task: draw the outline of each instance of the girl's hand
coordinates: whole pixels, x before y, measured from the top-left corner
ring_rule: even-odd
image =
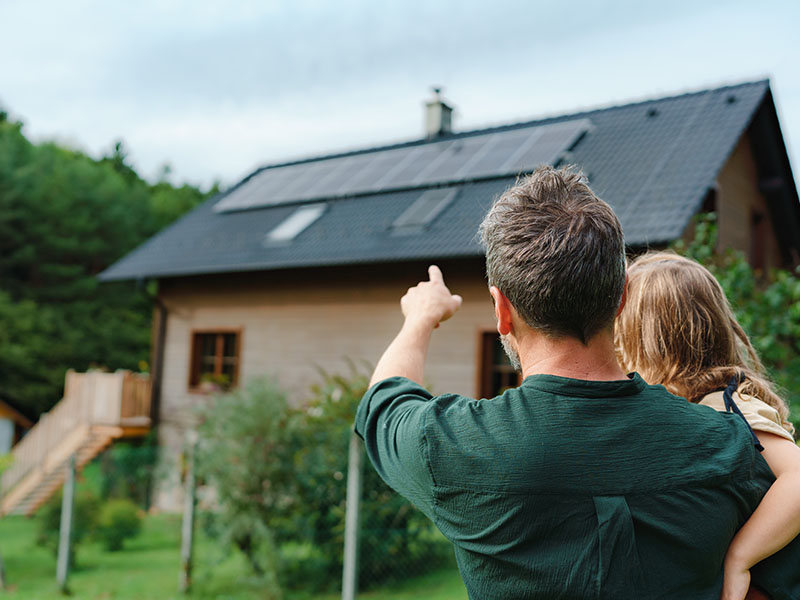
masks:
[[[743,568],[738,568],[731,564],[726,560],[724,571],[724,576],[721,600],[746,600],[750,584],[750,573],[749,569]]]

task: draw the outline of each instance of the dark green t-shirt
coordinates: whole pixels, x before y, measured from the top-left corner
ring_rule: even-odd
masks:
[[[590,382],[545,375],[529,376],[521,386],[495,398],[476,400],[454,395],[434,396],[406,378],[389,378],[373,386],[362,399],[356,419],[356,432],[365,440],[368,456],[383,479],[428,515],[454,546],[458,564],[471,600],[675,598],[718,600],[721,588],[723,559],[731,538],[761,499],[766,485],[756,478],[758,458],[744,420],[670,395],[662,386],[649,386],[636,373],[628,380],[609,382]]]

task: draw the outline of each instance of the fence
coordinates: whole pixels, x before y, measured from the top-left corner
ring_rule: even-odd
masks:
[[[348,475],[342,583],[342,600],[354,600],[360,589],[391,585],[443,568],[455,569],[451,546],[435,529],[424,515],[400,496],[388,489],[371,487],[365,490],[362,484],[365,469],[372,469],[371,465],[365,465],[363,443],[354,433],[350,441],[348,455]]]

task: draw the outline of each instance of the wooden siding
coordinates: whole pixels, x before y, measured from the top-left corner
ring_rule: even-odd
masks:
[[[742,137],[717,178],[718,191],[717,206],[719,233],[718,243],[720,249],[732,248],[742,252],[753,262],[753,233],[752,220],[754,212],[763,215],[764,241],[763,255],[765,268],[780,267],[782,263],[780,252],[771,216],[764,197],[758,186],[759,179],[748,136],[746,134]]]

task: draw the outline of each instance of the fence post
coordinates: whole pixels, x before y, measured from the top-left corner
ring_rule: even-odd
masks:
[[[66,477],[63,492],[57,564],[57,582],[62,593],[69,594],[67,584],[70,566],[70,561],[73,518],[73,509],[75,481],[76,458],[73,453],[68,462]]]
[[[0,591],[4,591],[7,587],[6,583],[4,562],[1,553],[0,556]]]
[[[355,600],[357,594],[358,574],[359,530],[359,519],[362,483],[363,465],[363,448],[360,438],[353,432],[350,439],[348,458],[348,467],[346,501],[343,572],[342,583],[342,600]]]
[[[181,567],[179,583],[179,591],[183,594],[190,592],[193,551],[194,525],[196,497],[195,457],[198,437],[196,431],[191,430],[187,432],[186,471],[184,493],[184,507],[182,525],[181,560]]]

